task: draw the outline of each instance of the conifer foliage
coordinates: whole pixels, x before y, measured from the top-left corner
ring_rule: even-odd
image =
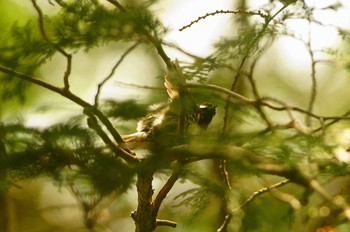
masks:
[[[350,231],[349,183],[350,141],[344,141],[344,135],[349,132],[349,103],[329,100],[334,105],[324,106],[321,101],[330,90],[319,84],[325,73],[332,76],[335,69],[349,69],[347,53],[350,35],[348,29],[318,21],[317,14],[321,12],[337,12],[347,7],[336,1],[318,8],[305,1],[271,1],[256,8],[235,6],[231,9],[219,9],[188,21],[179,31],[190,30],[198,24],[205,24],[207,18],[228,15],[236,29],[228,37],[219,35],[213,46],[213,52],[204,58],[183,50],[180,44],[175,45],[165,39],[169,29],[157,17],[157,1],[73,0],[49,0],[44,4],[36,0],[29,0],[33,16],[25,23],[16,22],[0,35],[0,201],[4,206],[0,213],[0,231],[10,232],[5,198],[11,188],[18,188],[17,181],[46,177],[61,187],[70,189],[81,209],[85,228],[89,231],[111,231],[113,219],[101,226],[100,213],[112,207],[131,192],[137,191],[137,199],[132,199],[135,208],[130,214],[130,224],[134,223],[136,232],[169,231],[224,231]],[[46,127],[26,126],[25,120],[12,120],[5,116],[15,110],[10,105],[21,104],[29,108],[36,100],[33,88],[56,94],[74,106],[75,115]],[[309,71],[303,79],[309,86],[301,92],[300,85],[291,86],[286,72],[277,67],[267,75],[259,65],[272,57],[268,54],[281,39],[288,37],[300,42],[304,46],[309,62],[305,67]],[[76,83],[91,82],[88,78],[76,77],[75,67],[80,55],[95,56],[94,49],[103,47],[123,48],[123,53],[113,67],[105,67],[111,73],[103,78],[92,78],[93,91],[88,101],[76,91]],[[162,83],[157,86],[120,82],[116,73],[126,57],[141,49],[144,53],[138,61],[151,60],[160,74],[153,79]],[[315,48],[315,37],[301,38],[288,27],[289,23],[298,20],[313,26],[332,28],[338,31],[341,46]],[[145,94],[148,100],[131,99],[123,100],[123,93],[102,98],[106,85],[112,85],[112,81],[126,88],[139,90],[140,95]],[[195,123],[204,116],[198,113],[201,106],[209,106],[216,114],[206,130]],[[43,69],[58,69],[54,61],[58,56],[63,60],[60,82],[42,74]],[[133,129],[140,119],[148,122],[148,134]],[[176,60],[167,53],[172,49],[187,56],[188,60]],[[341,86],[334,80],[328,82],[343,91],[348,82]],[[59,104],[46,107],[45,111],[55,111]],[[140,83],[144,83],[143,77],[150,78],[140,72]],[[168,101],[167,92],[177,93]],[[160,101],[164,103],[147,106]]]

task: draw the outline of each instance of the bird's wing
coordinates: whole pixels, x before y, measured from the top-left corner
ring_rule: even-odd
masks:
[[[184,108],[193,110],[195,106],[196,108],[196,104],[188,88],[185,87],[186,82],[186,78],[182,72],[181,68],[177,59],[173,62],[173,69],[168,71],[170,72],[165,76],[165,79],[164,84],[167,90],[167,92],[169,96],[172,101],[179,100],[180,98],[181,104],[185,103]]]
[[[173,62],[173,67],[165,77],[165,81],[164,84],[167,90],[169,96],[172,102],[173,107],[180,113],[179,124],[179,132],[183,132],[185,127],[186,121],[190,120],[197,122],[197,105],[191,94],[189,89],[185,87],[186,79],[183,73],[179,64],[178,59]]]

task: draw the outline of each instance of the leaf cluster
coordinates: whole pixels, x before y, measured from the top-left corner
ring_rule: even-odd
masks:
[[[116,190],[123,191],[127,190],[133,181],[134,171],[101,144],[94,133],[89,129],[81,127],[77,125],[65,124],[59,124],[43,130],[39,130],[25,127],[19,124],[1,125],[1,143],[4,149],[1,152],[1,168],[6,172],[9,179],[21,179],[34,178],[40,176],[49,176],[59,181],[64,180],[65,172],[68,169],[87,179],[101,195],[107,195]]]
[[[74,49],[89,48],[99,45],[103,43],[122,41],[141,41],[145,42],[148,40],[144,36],[146,31],[158,35],[160,35],[166,31],[161,24],[148,9],[141,5],[137,7],[132,7],[122,10],[114,8],[110,8],[92,1],[81,0],[79,1],[60,2],[61,9],[58,14],[48,19],[48,28],[51,35],[56,44],[62,47]]]

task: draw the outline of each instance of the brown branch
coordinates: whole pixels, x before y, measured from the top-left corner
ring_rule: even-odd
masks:
[[[131,46],[125,51],[117,62],[113,67],[109,75],[105,78],[104,78],[102,82],[98,84],[97,92],[95,96],[95,102],[94,104],[96,108],[98,106],[98,102],[100,94],[102,88],[105,84],[114,74],[119,65],[120,65],[127,55],[139,45],[139,43],[137,42]]]
[[[313,130],[313,132],[317,132],[330,126],[340,121],[341,120],[349,120],[350,118],[350,117],[348,117],[350,114],[350,110],[349,110],[343,114],[341,115],[343,116],[329,118],[329,117],[325,119],[326,118],[323,118],[323,122],[325,120],[331,120],[331,122],[326,123],[322,123],[320,127]]]
[[[316,69],[316,63],[313,50],[312,50],[311,31],[311,18],[310,20],[311,15],[309,13],[308,15],[309,26],[308,35],[308,39],[306,43],[307,50],[309,54],[311,62],[311,79],[312,83],[311,88],[311,94],[308,107],[308,112],[312,113],[316,99],[317,91]],[[306,115],[306,120],[305,118],[306,124],[307,126],[311,126],[311,120],[310,115]]]
[[[286,8],[287,8],[289,4],[285,4],[287,5],[282,6],[274,15],[270,16],[259,13],[258,15],[259,15],[264,18],[265,22],[263,26],[252,41],[248,45],[245,53],[244,53],[238,68],[232,84],[230,90],[233,91],[235,90],[235,87],[238,82],[238,79],[241,72],[252,50],[263,36],[267,30],[268,26],[273,19]],[[229,115],[229,107],[230,97],[228,96],[226,100],[226,103],[224,117],[224,123],[222,132],[223,134],[227,132],[228,123]],[[271,127],[270,122],[268,119],[266,115],[262,110],[259,105],[256,105],[256,106],[264,119],[268,126]]]
[[[261,98],[259,92],[254,78],[253,78],[256,65],[264,52],[265,52],[267,47],[272,44],[272,40],[269,40],[268,44],[266,44],[264,48],[260,49],[257,55],[252,62],[251,66],[250,67],[249,75],[247,76],[251,86],[255,99],[258,100]],[[259,103],[256,107],[256,108],[262,117],[265,121],[268,127],[271,128],[273,127],[273,124],[264,110]]]
[[[189,145],[185,145],[181,145],[177,146],[167,149],[164,153],[168,154],[168,156],[173,158],[173,160],[180,160],[185,164],[191,162],[195,162],[199,160],[210,159],[226,159],[232,161],[240,161],[244,160],[248,164],[252,165],[263,164],[271,162],[259,156],[253,152],[237,146],[229,145],[219,145],[197,144]]]
[[[0,65],[0,72],[15,76],[21,79],[32,83],[59,94],[62,94],[62,89],[45,82],[40,80],[35,77],[28,75],[20,73],[10,68]]]
[[[98,123],[96,118],[91,114],[88,112],[84,112],[89,116],[88,121],[88,126],[95,131],[104,142],[114,153],[115,154],[121,157],[126,161],[130,163],[135,163],[139,161],[136,157],[123,149],[122,149],[113,143],[108,136],[103,130]]]
[[[141,85],[130,83],[129,83],[118,81],[113,82],[117,85],[122,86],[136,88],[141,89],[145,89],[155,91],[153,90],[158,91],[165,92],[166,88],[164,87],[156,87],[145,85]]]
[[[171,221],[167,220],[157,219],[156,222],[156,226],[166,226],[174,228],[176,228],[177,224],[176,222]]]
[[[136,184],[138,197],[138,201],[137,210],[130,215],[134,219],[136,227],[136,232],[149,232],[153,231],[157,226],[157,216],[154,212],[152,201],[153,189],[152,185],[153,179],[153,172],[148,170],[140,170],[137,175],[137,182]]]
[[[0,65],[0,72],[6,73],[14,76],[42,87],[56,93],[61,95],[75,103],[83,108],[84,108],[84,113],[88,115],[92,114],[97,116],[102,123],[107,129],[111,134],[120,147],[123,152],[120,152],[119,155],[129,161],[133,160],[133,162],[138,162],[138,159],[134,155],[127,147],[125,142],[113,125],[109,120],[101,111],[94,107],[89,103],[85,101],[71,92],[65,88],[62,89],[40,80],[35,77],[20,73],[14,70]]]
[[[199,17],[195,20],[192,21],[188,24],[180,28],[179,31],[182,31],[186,29],[186,28],[190,28],[193,24],[197,23],[202,20],[210,16],[214,16],[218,14],[240,14],[251,15],[255,15],[259,16],[263,18],[267,18],[269,16],[259,11],[255,12],[251,11],[237,10],[234,11],[230,10],[217,10],[215,11],[210,13],[206,13],[205,15]]]
[[[231,98],[229,94],[226,98],[226,102],[224,115],[223,120],[222,134],[223,134],[227,133],[229,117],[230,105]],[[230,90],[232,92],[234,91],[238,82],[240,74],[245,62],[247,57],[244,57],[241,61],[241,62],[237,70],[236,74],[233,79],[233,81],[231,85]]]
[[[225,219],[221,226],[217,231],[218,232],[222,232],[224,228],[226,228],[230,222],[231,218],[232,218],[234,213],[240,209],[247,205],[260,195],[269,191],[272,189],[278,188],[290,182],[290,180],[288,179],[286,179],[274,184],[267,187],[262,188],[255,192],[248,198],[242,203],[237,207],[232,210],[229,214],[225,216]]]
[[[344,215],[350,222],[350,205],[346,202],[345,198],[342,200],[336,199],[328,192],[323,188],[317,180],[313,179],[314,180],[310,180],[309,185],[314,191],[318,193],[324,198],[335,206],[342,210],[344,214]]]
[[[109,2],[119,9],[121,11],[126,11],[126,9],[116,0],[106,0]]]
[[[313,118],[325,121],[329,120],[333,120],[332,123],[333,124],[340,120],[350,120],[348,116],[350,113],[350,111],[346,113],[341,116],[324,116],[318,115],[309,111],[296,106],[290,106],[283,102],[277,99],[269,97],[261,97],[260,100],[255,100],[247,98],[239,94],[220,86],[208,84],[188,83],[183,86],[188,88],[209,89],[223,94],[228,95],[232,98],[238,100],[243,103],[248,105],[255,106],[260,104],[261,105],[277,111],[287,111],[292,119],[294,119],[291,114],[291,111],[294,111],[308,115]],[[278,106],[270,103],[269,101],[273,101],[283,106]]]
[[[157,37],[152,35],[147,29],[143,28],[141,30],[144,34],[149,42],[153,45],[164,62],[166,64],[168,71],[172,71],[175,70],[174,64],[171,61],[171,60],[166,53],[163,47],[162,46],[162,41],[158,38]],[[120,4],[117,0],[105,0],[107,1],[114,5],[117,8],[122,11],[127,12],[127,9]]]
[[[178,179],[180,175],[181,171],[181,167],[176,167],[169,179],[167,181],[161,189],[155,199],[152,204],[153,204],[154,208],[154,212],[157,214],[161,205],[163,201],[166,197],[170,190],[171,190]]]
[[[188,83],[184,85],[184,87],[191,88],[209,89],[217,91],[225,94],[231,97],[240,101],[245,104],[250,105],[255,105],[256,103],[256,101],[251,99],[249,99],[239,94],[229,90],[223,87],[217,86],[218,85],[204,84],[192,83]]]
[[[72,65],[72,55],[68,53],[62,48],[56,44],[53,43],[48,37],[45,30],[44,23],[44,17],[43,13],[41,9],[37,3],[36,0],[31,0],[33,5],[37,12],[38,16],[38,21],[40,32],[42,36],[48,43],[53,45],[57,51],[63,55],[66,58],[67,62],[66,70],[65,70],[63,78],[64,84],[65,89],[69,90],[69,77],[71,73]]]

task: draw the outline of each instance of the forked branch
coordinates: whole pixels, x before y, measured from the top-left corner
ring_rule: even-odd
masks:
[[[40,32],[42,36],[49,44],[53,45],[55,49],[65,57],[67,61],[66,69],[64,73],[63,80],[65,89],[68,90],[70,86],[69,83],[69,77],[71,73],[72,65],[72,55],[67,52],[62,48],[56,44],[53,43],[48,37],[45,30],[44,21],[44,16],[42,11],[40,7],[37,3],[36,0],[31,0],[33,5],[37,12],[38,16],[38,21]]]

